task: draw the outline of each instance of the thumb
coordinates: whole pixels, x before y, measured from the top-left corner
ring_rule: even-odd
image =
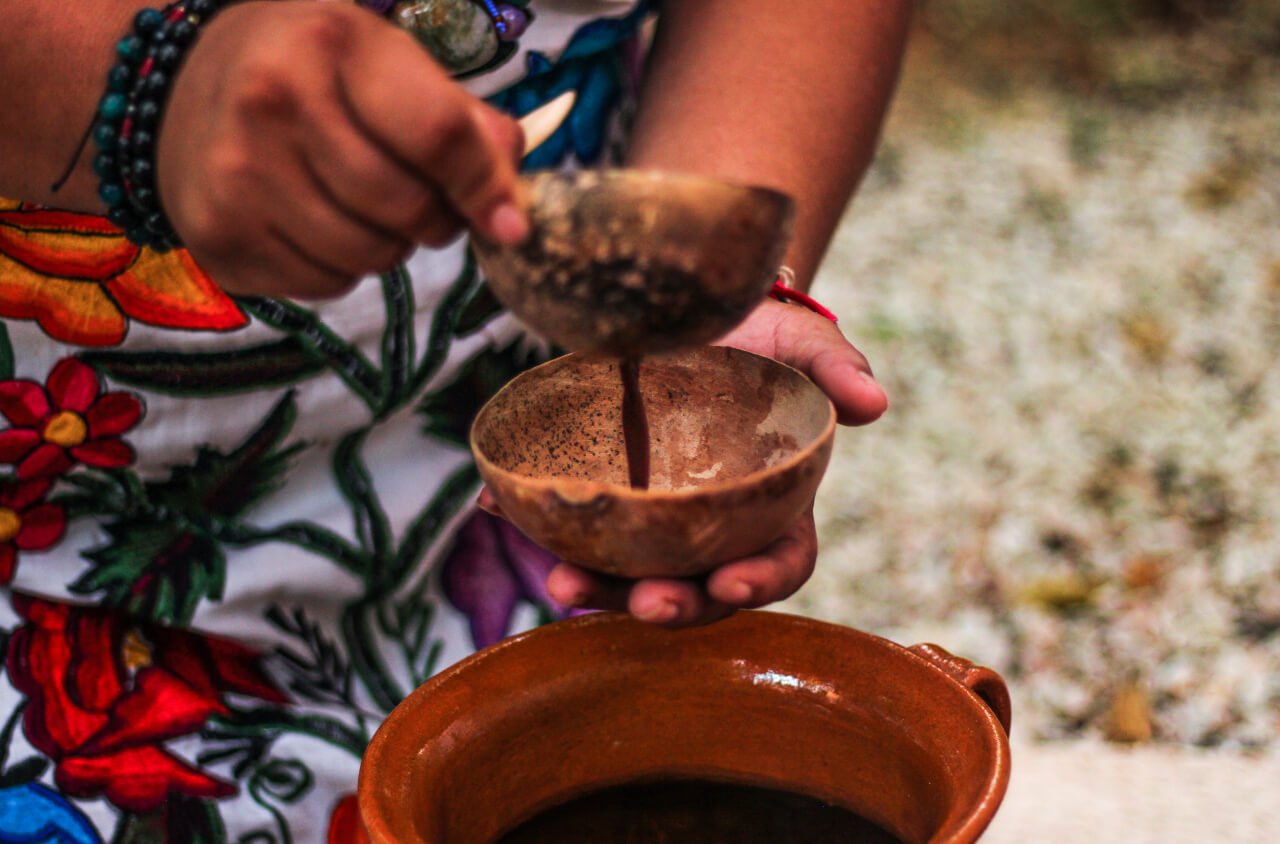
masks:
[[[807,374],[835,405],[840,423],[844,425],[866,425],[880,418],[888,408],[888,398],[880,384],[876,381],[866,357],[846,339],[834,323],[813,313],[786,305],[793,312],[777,326],[775,357]]]

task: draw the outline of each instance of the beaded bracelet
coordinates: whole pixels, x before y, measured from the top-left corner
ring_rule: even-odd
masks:
[[[226,4],[227,0],[179,0],[162,9],[143,9],[135,15],[131,32],[116,44],[117,61],[108,74],[106,92],[99,103],[93,137],[98,151],[92,166],[101,180],[98,193],[108,208],[108,220],[123,230],[129,241],[161,252],[182,245],[162,208],[156,187],[154,161],[156,132],[178,65],[195,38],[199,26]]]

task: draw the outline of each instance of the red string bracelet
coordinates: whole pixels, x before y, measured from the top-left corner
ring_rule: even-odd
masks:
[[[794,272],[788,267],[782,267],[779,272],[769,295],[780,302],[793,302],[803,306],[833,322],[838,324],[838,318],[834,313],[806,294],[789,286],[787,282],[794,282]]]

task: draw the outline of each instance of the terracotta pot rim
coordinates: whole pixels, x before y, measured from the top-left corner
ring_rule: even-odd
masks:
[[[875,634],[789,613],[755,610],[739,611],[735,617],[756,619],[763,624],[780,624],[860,641],[891,653],[905,662],[927,667],[938,679],[963,692],[971,704],[967,709],[981,720],[983,737],[998,750],[980,794],[969,808],[959,826],[948,830],[946,837],[936,836],[928,840],[932,844],[951,844],[978,840],[995,816],[1007,792],[1011,770],[1011,756],[1008,734],[990,704],[936,662],[902,645]],[[370,741],[360,768],[357,791],[362,820],[370,841],[379,844],[399,843],[384,814],[373,771],[383,767],[386,756],[392,752],[392,739],[404,730],[406,720],[421,717],[421,711],[409,701],[429,696],[435,688],[452,682],[454,678],[500,656],[534,637],[578,632],[586,629],[638,623],[623,613],[600,612],[555,622],[508,638],[458,662],[431,678],[406,697],[404,702],[389,714]]]
[[[477,434],[481,422],[499,397],[539,371],[554,365],[564,366],[568,358],[587,359],[608,359],[608,355],[574,352],[565,354],[525,371],[507,383],[485,403],[474,419],[469,432],[469,446],[482,475],[492,474],[530,490],[560,494],[567,486],[575,491],[573,498],[588,499],[605,494],[623,500],[651,501],[660,500],[681,501],[732,492],[758,484],[771,477],[781,475],[806,463],[834,437],[837,424],[837,414],[834,404],[809,377],[799,370],[773,358],[729,346],[712,345],[694,349],[717,348],[728,349],[732,354],[748,356],[791,371],[820,393],[826,401],[827,417],[821,432],[793,454],[773,465],[727,481],[713,481],[693,487],[677,490],[650,489],[636,490],[625,484],[614,484],[596,481],[525,475],[496,465],[478,445]],[[659,357],[676,357],[684,353],[677,352],[654,356]]]

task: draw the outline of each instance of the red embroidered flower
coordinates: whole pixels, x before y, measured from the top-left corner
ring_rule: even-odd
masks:
[[[134,450],[118,436],[135,426],[142,416],[143,408],[138,398],[127,392],[100,392],[99,378],[91,367],[69,356],[58,362],[50,373],[45,386],[24,378],[0,382],[0,413],[15,426],[0,433],[0,462],[17,464],[17,476],[22,479],[54,476],[66,472],[76,461],[100,468],[119,468],[134,461]]]
[[[209,774],[170,752],[164,742],[200,730],[213,714],[229,714],[222,695],[235,692],[282,704],[286,698],[262,672],[257,654],[240,645],[171,628],[135,626],[120,615],[96,609],[67,606],[15,594],[12,605],[26,623],[12,634],[6,665],[12,685],[29,699],[22,721],[28,742],[54,762],[57,789],[72,797],[89,798],[101,795],[122,810],[140,813],[156,812],[171,793],[216,799],[234,794],[237,786]]]
[[[159,253],[133,245],[105,218],[0,200],[0,316],[18,319],[33,319],[55,340],[82,346],[116,345],[125,338],[129,318],[160,327],[223,331],[242,327],[248,320],[241,310],[196,265],[183,249]]]
[[[61,507],[42,501],[53,483],[46,478],[25,481],[0,480],[0,585],[6,585],[12,580],[19,550],[39,550],[47,548],[59,541],[65,530],[65,514]]]
[[[340,799],[333,808],[326,840],[327,844],[368,844],[369,840],[359,814],[356,794],[348,794]]]

